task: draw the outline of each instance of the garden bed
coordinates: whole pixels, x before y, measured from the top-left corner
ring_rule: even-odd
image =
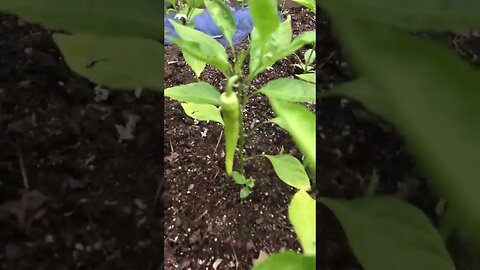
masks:
[[[204,122],[194,123],[193,119],[187,117],[178,103],[166,98],[165,103],[165,190],[165,269],[245,269],[249,269],[260,254],[277,252],[283,249],[301,250],[287,216],[288,204],[295,190],[282,183],[276,176],[268,160],[256,159],[248,163],[246,168],[247,176],[256,178],[256,184],[251,195],[242,202],[239,197],[239,187],[231,178],[226,176],[224,167],[222,127],[217,124]],[[249,155],[265,153],[278,153],[283,148],[285,152],[300,156],[289,136],[279,128],[267,125],[254,134],[247,143],[246,150]],[[165,83],[167,87],[194,82],[194,74],[185,62],[178,48],[168,45],[165,49]],[[290,56],[275,65],[252,82],[256,90],[270,80],[282,77],[292,77],[300,72],[292,65],[298,61],[294,56]],[[315,15],[302,8],[290,7],[285,11],[292,16],[292,30],[294,36],[315,28]],[[246,127],[250,127],[254,124],[272,117],[274,113],[264,108],[269,108],[268,100],[259,96],[250,103],[246,113]],[[208,66],[200,78],[222,90],[225,85],[225,78],[218,72]],[[247,46],[246,41],[236,46],[236,51]]]
[[[161,119],[163,108],[160,95],[145,92],[138,98],[132,93],[110,92],[107,100],[95,102],[94,85],[74,74],[65,64],[49,34],[38,26],[28,24],[10,15],[0,14],[0,238],[0,269],[22,270],[27,269],[143,269],[158,269],[162,262],[162,205],[157,197],[163,174],[161,140],[163,133]],[[131,140],[120,140],[115,125],[124,125],[132,115],[139,119]],[[29,192],[25,197],[23,208],[18,202],[27,185]]]

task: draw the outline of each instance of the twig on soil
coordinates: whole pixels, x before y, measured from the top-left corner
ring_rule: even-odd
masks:
[[[172,154],[174,151],[173,146],[171,140],[169,139],[170,146]]]
[[[194,220],[194,223],[198,222],[200,219],[208,213],[208,210],[205,210],[203,213]]]
[[[217,142],[216,146],[212,155],[215,155],[216,152],[220,142],[223,134],[223,130],[221,130],[221,133]]]
[[[23,180],[23,183],[25,190],[29,190],[29,184],[28,179],[25,168],[21,151],[17,145],[13,144],[12,144],[18,156],[20,169]]]
[[[235,265],[235,269],[237,269],[239,264],[239,262],[234,248],[230,240],[229,243],[231,247],[234,254],[235,261],[236,261]]]
[[[213,179],[214,181],[218,175],[220,171],[218,168],[217,171]]]

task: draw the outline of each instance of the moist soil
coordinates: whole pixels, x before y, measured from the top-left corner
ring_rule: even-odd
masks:
[[[300,247],[287,216],[289,202],[295,191],[277,178],[268,160],[262,159],[252,159],[246,165],[247,177],[253,177],[256,181],[252,194],[245,201],[239,198],[240,187],[230,178],[226,176],[224,165],[224,144],[221,125],[212,123],[197,122],[186,116],[179,103],[165,98],[165,190],[164,196],[165,204],[165,269],[250,269],[254,260],[263,257],[259,254],[278,252],[283,249],[300,251]],[[299,157],[301,156],[288,135],[274,125],[265,125],[247,138],[246,155],[267,154],[278,154],[281,150]],[[174,46],[166,46],[165,51],[165,82],[167,87],[195,82],[194,73],[185,62],[181,52]],[[301,72],[292,65],[298,61],[296,57],[292,56],[276,64],[254,80],[253,86],[256,90],[269,81],[281,77],[291,77]],[[254,97],[245,112],[246,129],[250,130],[254,125],[273,117],[268,101],[260,96]],[[292,16],[292,32],[295,37],[302,32],[315,29],[315,15],[302,8],[289,6],[285,11]],[[226,81],[224,75],[208,66],[199,78],[223,90]],[[236,46],[236,51],[249,46],[246,40]],[[299,55],[303,57],[303,49]]]
[[[163,179],[162,150],[163,123],[159,121],[163,112],[162,96],[145,92],[138,98],[131,92],[110,92],[107,100],[95,101],[94,85],[73,73],[64,62],[49,33],[38,26],[29,24],[13,16],[0,14],[0,269],[18,270],[23,269],[106,269],[134,269],[157,270],[162,265],[163,207],[158,196]],[[133,117],[138,120],[131,136],[123,136],[121,141],[118,131]]]

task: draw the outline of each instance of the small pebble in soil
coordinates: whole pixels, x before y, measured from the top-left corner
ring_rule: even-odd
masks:
[[[52,243],[54,241],[54,237],[50,234],[49,234],[45,236],[45,242],[48,243]]]

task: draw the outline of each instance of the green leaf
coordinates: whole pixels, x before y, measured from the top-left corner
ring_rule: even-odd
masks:
[[[280,24],[280,25],[266,40],[262,40],[258,31],[254,28],[251,34],[250,61],[249,66],[250,72],[249,76],[252,78],[272,65],[283,58],[277,58],[277,51],[278,51],[289,46],[292,41],[291,16],[288,16],[286,20]]]
[[[281,155],[263,155],[268,158],[272,164],[277,175],[283,182],[295,188],[302,190],[311,190],[310,182],[305,170],[300,161],[291,155],[283,154]]]
[[[206,62],[201,60],[196,57],[191,55],[189,52],[185,51],[183,52],[183,56],[188,65],[191,67],[194,72],[196,77],[199,78],[206,66]]]
[[[271,119],[268,122],[274,123],[275,124],[282,128],[282,129],[287,130],[288,126],[287,124],[282,121],[284,121],[283,118],[276,117]]]
[[[306,74],[301,74],[295,75],[299,78],[305,81],[312,83],[316,83],[316,74],[314,73],[308,73]]]
[[[391,197],[378,197],[361,199],[350,201],[337,200],[325,198],[321,200],[330,208],[340,221],[354,253],[364,268],[370,270],[380,270],[391,269],[454,270],[455,268],[441,237],[429,220],[420,210],[401,200]]]
[[[289,45],[282,48],[278,51],[278,55],[276,55],[276,59],[282,59],[294,53],[301,48],[308,44],[315,44],[316,40],[316,31],[306,31],[296,37]]]
[[[257,29],[260,39],[261,40],[265,40],[269,36],[279,27],[280,23],[280,19],[277,13],[277,0],[249,0],[249,7],[254,25],[255,29]]]
[[[257,91],[266,95],[270,98],[274,98],[280,100],[295,102],[316,102],[316,88],[315,84],[310,83],[299,80],[287,78],[279,78],[281,79],[276,79],[269,82],[262,88]]]
[[[180,102],[188,102],[201,104],[205,104],[220,105],[220,92],[213,86],[205,82],[199,82],[197,83],[193,83],[182,85],[177,86],[165,89],[164,94],[165,96]]]
[[[315,62],[316,54],[314,50],[312,49],[308,49],[304,54],[304,60],[307,65],[311,65]]]
[[[232,48],[233,46],[232,38],[236,30],[236,27],[232,13],[228,7],[220,0],[205,0],[205,5],[209,11],[215,23],[222,31],[225,37],[229,43]]]
[[[187,115],[197,120],[202,121],[214,121],[222,124],[223,126],[223,120],[221,116],[220,109],[214,105],[208,104],[185,103],[181,103],[181,105]]]
[[[245,185],[251,189],[253,188],[255,183],[255,179],[251,178],[248,178],[246,181]]]
[[[164,88],[164,84],[162,76],[163,66],[163,45],[149,39],[133,37],[100,36],[93,34],[83,33],[83,34],[66,35],[62,34],[54,34],[53,38],[59,47],[64,56],[67,63],[72,70],[87,78],[97,84],[117,89],[134,89],[138,87],[142,87],[160,90]]]
[[[370,95],[364,100],[366,107],[382,112],[395,126],[404,137],[411,150],[416,156],[418,162],[428,176],[430,182],[455,209],[462,221],[464,229],[468,227],[476,241],[480,244],[480,213],[475,206],[480,205],[480,198],[477,191],[480,190],[480,167],[478,162],[480,158],[480,107],[477,103],[480,99],[480,73],[472,68],[451,51],[431,41],[418,38],[378,26],[360,26],[354,23],[342,22],[340,31],[347,48],[359,69],[367,80],[373,85],[372,90],[382,98],[374,98]],[[386,98],[389,105],[382,104]],[[386,106],[392,107],[387,111]]]
[[[230,66],[225,48],[217,41],[208,35],[190,27],[182,25],[171,20],[170,21],[181,39],[170,37],[170,40],[178,46],[182,51],[186,51],[192,56],[196,57],[200,60],[215,67],[224,74],[229,74]]]
[[[307,192],[300,190],[293,197],[288,209],[289,218],[293,226],[301,244],[305,255],[314,256],[316,255],[316,202]]]
[[[253,267],[252,270],[316,270],[316,261],[315,257],[305,256],[301,255],[288,251],[284,251],[277,254],[273,254],[269,256],[266,260],[261,262]]]
[[[316,13],[316,4],[315,0],[293,0],[293,1],[298,3],[306,7],[312,11],[312,12]]]
[[[240,184],[238,185],[243,185],[247,183],[247,181],[245,177],[243,175],[236,171],[233,171],[232,174],[232,178],[234,179],[235,183]]]
[[[410,0],[406,1],[394,0],[372,0],[368,1],[346,0],[322,0],[321,5],[334,17],[343,18],[386,24],[411,30],[446,31],[455,31],[461,29],[478,29],[480,26],[480,2],[468,0],[447,1],[429,0]]]
[[[245,186],[240,190],[240,198],[243,199],[247,198],[251,193],[251,189],[249,187]]]
[[[278,118],[280,119],[281,127],[285,129],[292,137],[298,147],[306,157],[308,159],[312,161],[313,169],[315,169],[316,163],[316,118],[315,114],[304,107],[300,105],[274,99],[270,99],[270,102]]]
[[[159,40],[163,37],[163,15],[161,12],[162,2],[155,0],[139,0],[135,1],[127,0],[117,0],[85,1],[45,0],[41,1],[35,0],[0,0],[0,10],[14,13],[28,21],[41,24],[48,28],[56,30],[62,30],[75,33],[86,32],[104,35],[134,36]]]

